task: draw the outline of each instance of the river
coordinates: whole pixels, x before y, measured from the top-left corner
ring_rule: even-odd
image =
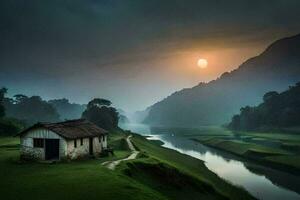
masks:
[[[153,129],[146,125],[140,124],[124,124],[120,126],[126,130],[131,130],[131,131],[148,137],[147,138],[151,140],[159,140],[163,142],[163,146],[204,161],[207,168],[223,179],[234,185],[242,187],[255,197],[259,199],[268,200],[283,200],[281,199],[290,200],[300,200],[300,177],[284,172],[265,167],[242,159],[222,151],[210,148],[193,141],[188,137],[183,137],[179,134],[164,130],[163,132]],[[199,134],[201,134],[201,130],[199,130]]]

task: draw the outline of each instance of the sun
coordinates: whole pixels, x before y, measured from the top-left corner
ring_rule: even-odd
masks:
[[[205,59],[202,58],[198,59],[197,63],[198,67],[203,68],[201,69],[207,68],[208,64],[208,61]]]

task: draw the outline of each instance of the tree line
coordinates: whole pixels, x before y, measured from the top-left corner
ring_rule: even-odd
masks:
[[[6,100],[5,97],[6,92],[7,94],[7,89],[5,88],[1,88],[0,91],[0,135],[12,135],[18,133],[23,127],[24,129],[24,124],[20,121],[14,118],[10,118],[6,116],[6,110],[4,105]]]
[[[257,106],[249,107],[251,106],[242,107],[240,110],[240,114],[234,115],[228,127],[234,130],[254,131],[261,130],[269,130],[292,127],[300,127],[300,81],[295,86],[291,86],[288,90],[281,93],[275,91],[271,91],[267,93],[263,96],[263,102]]]
[[[116,109],[111,106],[111,101],[105,99],[97,98],[90,101],[87,105],[83,105],[72,103],[70,103],[68,99],[56,99],[47,101],[42,99],[40,96],[31,96],[31,97],[21,94],[17,94],[10,98],[6,97],[7,89],[3,87],[0,91],[0,135],[10,135],[17,134],[21,130],[38,122],[57,122],[72,119],[84,118],[107,130],[116,129],[118,125],[119,115]]]

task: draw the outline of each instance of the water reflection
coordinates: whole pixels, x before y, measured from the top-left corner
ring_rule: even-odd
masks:
[[[299,177],[275,170],[267,168],[251,163],[243,162],[230,154],[209,148],[193,141],[188,139],[187,137],[180,137],[179,134],[175,134],[164,129],[164,130],[153,129],[151,130],[149,126],[139,124],[135,125],[129,125],[131,124],[123,126],[123,128],[144,135],[148,135],[150,140],[159,140],[164,142],[163,146],[204,161],[207,168],[232,184],[244,187],[248,191],[256,198],[270,200],[279,199],[300,200],[300,195],[295,192],[275,184],[267,177],[262,174],[267,174],[276,177],[278,181],[284,185],[285,181],[288,184],[290,180],[295,183],[292,188],[299,192],[299,186],[296,185],[300,183],[300,177]],[[263,173],[261,174],[253,173],[256,171]],[[249,170],[249,165],[252,170]]]

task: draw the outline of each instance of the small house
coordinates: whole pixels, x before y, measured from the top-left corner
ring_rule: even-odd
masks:
[[[21,158],[25,159],[44,160],[78,159],[82,157],[97,156],[104,150],[107,148],[107,137],[108,133],[107,131],[84,119],[80,119],[78,120],[73,120],[57,123],[38,123],[18,134],[20,137],[20,143],[21,145],[20,150]]]

